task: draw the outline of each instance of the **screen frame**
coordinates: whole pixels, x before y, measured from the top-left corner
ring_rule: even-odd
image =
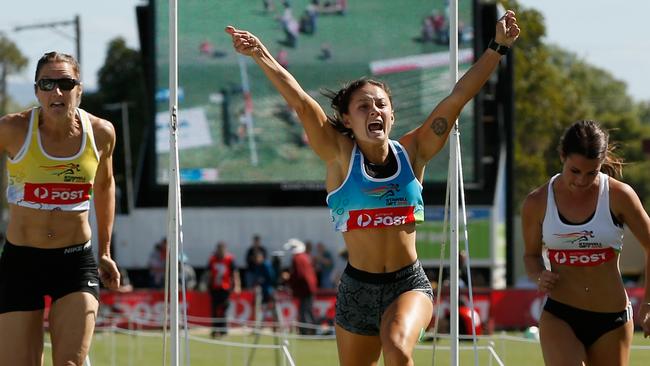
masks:
[[[193,207],[256,207],[324,206],[327,194],[325,190],[324,177],[322,182],[309,182],[294,181],[282,183],[247,183],[243,184],[223,183],[203,183],[181,184],[182,205]],[[146,68],[149,88],[148,99],[150,103],[147,140],[147,146],[140,164],[140,175],[136,177],[137,189],[137,207],[156,207],[163,206],[167,203],[168,185],[157,182],[157,155],[155,150],[156,138],[155,134],[157,70],[156,63],[156,0],[150,0],[147,6],[149,19],[146,25],[152,37],[141,37],[141,41],[146,38],[149,51],[145,56],[145,64],[152,66]],[[482,119],[483,107],[483,91],[474,98],[473,109],[473,130],[475,142],[473,160],[474,180],[464,182],[467,201],[478,204],[486,204],[491,203],[493,184],[486,185],[484,161],[485,145]],[[447,182],[424,181],[423,197],[427,205],[444,205]],[[484,48],[480,39],[482,31],[477,27],[482,5],[476,0],[472,0],[472,6],[475,34],[473,44],[474,60],[483,52]]]

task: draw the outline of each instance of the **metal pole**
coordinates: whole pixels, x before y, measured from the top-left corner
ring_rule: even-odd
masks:
[[[252,96],[250,90],[250,86],[249,79],[247,74],[245,56],[239,55],[238,61],[240,69],[240,75],[242,82],[242,87],[245,105],[245,112],[246,126],[250,152],[251,156],[251,163],[254,167],[258,165],[258,157],[254,135],[253,114],[252,116],[253,110]]]
[[[169,81],[170,135],[169,171],[168,202],[168,233],[167,237],[171,252],[169,281],[170,291],[170,314],[171,354],[170,365],[178,366],[180,361],[179,352],[180,340],[179,336],[178,265],[178,250],[179,234],[178,230],[179,220],[179,188],[180,182],[177,144],[178,114],[178,98],[177,91],[178,87],[177,70],[178,65],[177,42],[177,0],[170,0],[169,5]]]
[[[458,247],[459,240],[458,235],[458,206],[459,200],[458,196],[459,164],[460,157],[458,147],[460,143],[459,136],[458,121],[455,120],[450,143],[450,156],[451,174],[449,178],[451,180],[450,229],[450,334],[450,366],[458,366],[458,349],[459,345],[458,340],[458,297],[459,293],[458,284],[458,260],[459,256]],[[450,0],[448,12],[449,22],[449,51],[450,59],[449,64],[451,80],[454,86],[458,79],[458,7],[457,0]]]
[[[75,28],[75,34],[76,58],[77,62],[81,65],[81,34],[80,17],[79,15],[75,15],[75,18],[72,20],[55,22],[34,24],[30,25],[20,26],[15,27],[14,30],[16,32],[29,29],[46,28],[55,28],[61,26],[66,26],[73,25]],[[81,72],[81,67],[80,65],[80,74]]]
[[[76,58],[80,68],[80,70],[82,66],[81,51],[81,32],[80,17],[77,13],[74,20],[75,27],[76,49]],[[79,69],[80,73],[81,75],[81,69],[80,71]]]

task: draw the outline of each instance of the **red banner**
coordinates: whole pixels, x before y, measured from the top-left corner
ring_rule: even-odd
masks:
[[[475,307],[483,324],[487,326],[489,332],[494,329],[521,329],[537,324],[541,313],[544,300],[543,294],[535,290],[525,289],[514,289],[498,290],[480,289],[475,291],[473,298]],[[98,325],[115,324],[119,326],[135,325],[156,327],[160,325],[164,309],[164,292],[157,290],[138,290],[128,293],[102,292]],[[253,291],[244,291],[231,295],[231,304],[227,316],[233,325],[255,320],[255,296]],[[188,291],[186,303],[181,302],[179,306],[187,308],[188,317],[191,323],[209,325],[211,316],[210,297],[208,292]],[[314,311],[316,318],[334,323],[336,292],[321,290],[314,299]],[[276,305],[284,321],[295,321],[298,316],[298,302],[285,292],[276,292]],[[633,307],[634,315],[643,299],[643,288],[627,288],[627,292]],[[440,314],[447,316],[449,306],[444,294]],[[273,321],[273,313],[268,311],[264,313],[264,321]],[[468,305],[469,301],[466,293],[461,293],[459,301]],[[639,326],[639,321],[635,317],[635,324]]]

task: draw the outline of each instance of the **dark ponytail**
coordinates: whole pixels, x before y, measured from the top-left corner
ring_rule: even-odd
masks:
[[[614,153],[616,146],[609,143],[609,133],[601,127],[598,122],[590,120],[582,120],[574,123],[566,129],[560,140],[558,151],[562,157],[566,157],[572,154],[578,154],[583,156],[588,159],[598,159],[602,161],[601,171],[613,177],[618,178],[622,177],[623,159],[619,157]]]

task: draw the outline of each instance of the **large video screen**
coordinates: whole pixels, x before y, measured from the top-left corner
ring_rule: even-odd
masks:
[[[331,114],[330,101],[321,94],[324,89],[337,90],[347,81],[366,76],[388,82],[393,94],[396,123],[390,137],[397,139],[423,122],[436,104],[448,94],[453,84],[448,65],[448,18],[447,1],[337,0],[324,1],[302,0],[221,0],[217,2],[201,1],[178,1],[179,154],[181,183],[185,185],[272,185],[284,190],[301,189],[322,189],[326,169],[308,145],[299,120],[253,61],[234,52],[230,38],[223,30],[228,25],[249,30],[258,36],[272,53],[296,78],[303,87]],[[157,0],[154,5],[155,16],[156,108],[156,184],[168,183],[169,149],[169,17],[168,0]],[[475,124],[473,103],[469,103],[460,116],[461,144],[465,181],[475,180]],[[464,72],[473,60],[473,1],[461,1],[459,7],[460,73]],[[446,150],[429,163],[424,183],[443,183],[447,177],[448,154]]]

